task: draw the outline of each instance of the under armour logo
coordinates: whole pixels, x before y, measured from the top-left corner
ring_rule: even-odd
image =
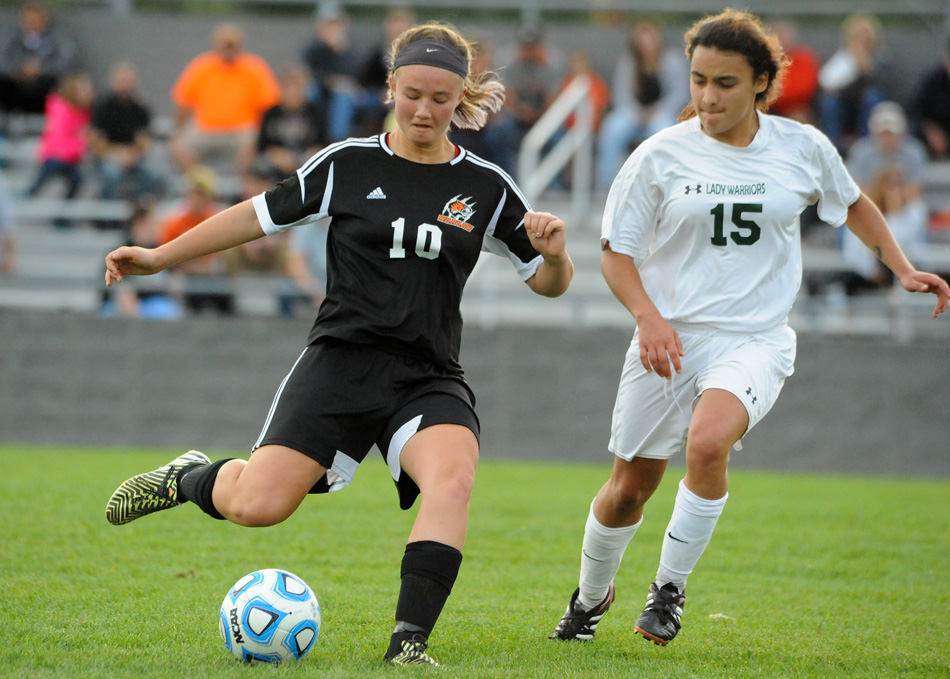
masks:
[[[694,191],[698,194],[702,193],[700,184],[696,184],[695,186],[689,185],[685,186],[685,194],[690,196],[690,193]]]
[[[751,403],[755,404],[757,400],[757,397],[752,395],[752,391],[751,387],[746,390],[746,395],[752,396],[751,401]]]

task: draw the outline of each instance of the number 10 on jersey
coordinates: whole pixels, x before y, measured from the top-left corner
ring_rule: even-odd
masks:
[[[442,235],[441,229],[435,225],[424,223],[418,226],[415,247],[415,254],[420,257],[433,260],[440,255]],[[405,235],[405,218],[399,218],[391,223],[394,232],[393,244],[389,251],[390,258],[406,258],[406,251],[403,244]]]

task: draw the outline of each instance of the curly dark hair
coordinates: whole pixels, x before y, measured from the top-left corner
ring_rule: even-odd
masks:
[[[686,57],[691,60],[696,47],[701,46],[744,55],[752,69],[754,79],[758,79],[763,73],[768,73],[768,83],[765,90],[756,96],[756,106],[763,111],[767,111],[771,103],[779,96],[786,66],[790,63],[777,37],[763,26],[759,18],[747,12],[727,9],[719,14],[706,16],[695,23],[684,35]],[[695,112],[690,103],[680,116],[681,120],[694,116]]]

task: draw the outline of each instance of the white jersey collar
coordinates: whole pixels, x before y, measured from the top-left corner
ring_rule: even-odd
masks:
[[[388,155],[396,157],[395,153],[388,144],[387,138],[389,133],[383,132],[378,136],[378,140],[381,147]],[[463,147],[455,144],[457,151],[455,157],[448,161],[448,164],[455,165],[462,161],[468,153]]]
[[[767,145],[772,132],[772,124],[769,116],[756,109],[759,122],[759,128],[752,142],[746,147],[735,146],[721,142],[703,132],[698,115],[694,117],[691,121],[703,144],[723,152],[731,152],[743,154],[756,153]]]

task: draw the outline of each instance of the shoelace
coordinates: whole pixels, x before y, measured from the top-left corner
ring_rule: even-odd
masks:
[[[661,589],[654,597],[647,607],[648,609],[657,613],[663,624],[676,623],[677,608],[679,608],[679,603],[680,595],[675,595],[664,592]]]

